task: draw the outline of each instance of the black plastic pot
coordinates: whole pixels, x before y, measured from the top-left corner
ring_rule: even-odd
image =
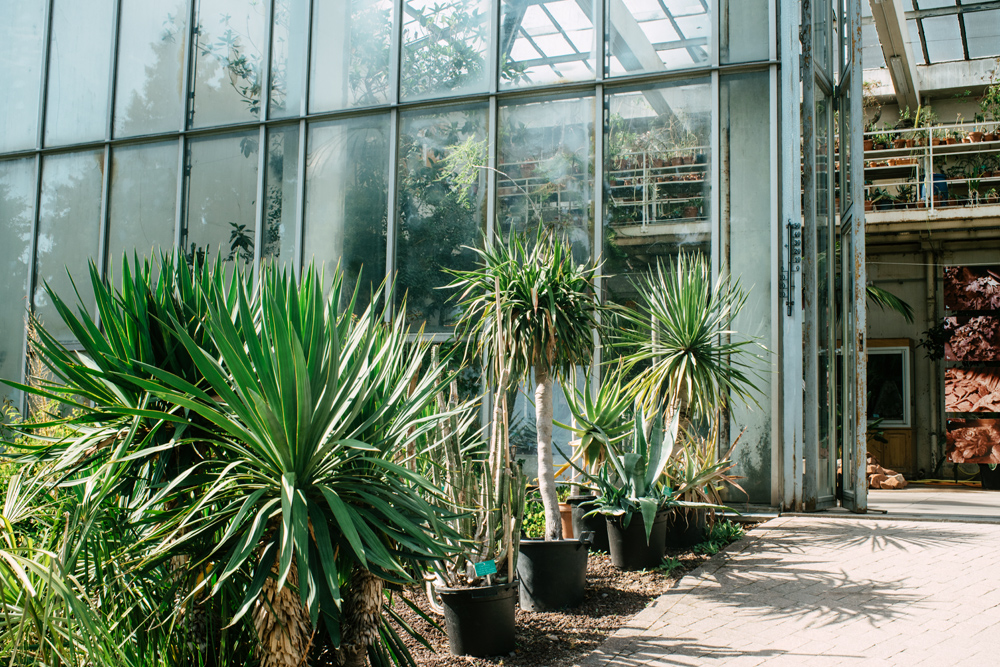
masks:
[[[598,514],[587,517],[583,516],[593,509],[585,505],[581,507],[581,503],[594,500],[597,496],[571,496],[567,502],[572,506],[572,518],[574,535],[579,536],[583,535],[587,532],[593,532],[593,538],[590,549],[608,553],[609,549],[607,526],[605,516]]]
[[[1000,464],[995,469],[991,470],[989,464],[979,464],[981,485],[984,490],[1000,490]]]
[[[622,570],[632,570],[651,569],[660,565],[665,551],[665,542],[668,514],[660,513],[655,517],[648,543],[642,514],[633,514],[629,526],[623,527],[622,517],[608,517],[606,521],[612,565]]]
[[[553,541],[537,540],[521,540],[517,568],[520,590],[519,596],[521,608],[528,611],[546,612],[576,606],[584,600],[589,542],[574,539]]]
[[[691,547],[704,541],[708,525],[708,510],[701,508],[694,508],[683,511],[675,508],[668,513],[666,539],[666,545],[670,547],[683,548]]]
[[[436,589],[444,607],[445,622],[451,654],[484,657],[507,655],[515,649],[515,604],[519,585],[515,582],[511,584],[461,589],[443,588]]]

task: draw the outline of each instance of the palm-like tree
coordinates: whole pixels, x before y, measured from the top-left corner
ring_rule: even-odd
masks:
[[[561,531],[553,466],[552,446],[553,404],[552,382],[555,376],[568,373],[576,366],[589,364],[592,357],[600,307],[593,288],[594,268],[575,263],[570,244],[539,228],[537,237],[528,241],[512,233],[506,241],[487,242],[483,249],[474,249],[479,256],[479,265],[473,270],[452,272],[456,279],[451,286],[461,290],[459,300],[465,310],[457,330],[481,351],[486,349],[491,378],[501,377],[503,369],[497,367],[499,358],[508,364],[512,382],[524,382],[534,373],[539,486],[545,513],[547,540],[561,539]],[[503,341],[506,354],[493,355],[498,341]]]
[[[666,266],[658,263],[655,271],[645,276],[636,286],[645,308],[635,311],[625,311],[624,320],[632,326],[626,327],[621,344],[631,350],[624,358],[626,366],[639,369],[629,386],[647,413],[679,411],[681,432],[692,417],[710,418],[726,400],[737,399],[754,402],[756,392],[753,346],[759,346],[754,340],[743,337],[734,329],[734,321],[748,298],[740,286],[738,278],[723,276],[713,282],[709,263],[703,255],[681,253]]]
[[[107,290],[105,326],[122,330],[103,334],[84,312],[59,311],[84,342],[88,355],[71,353],[44,334],[39,352],[64,384],[48,383],[43,389],[24,388],[68,401],[81,394],[95,403],[76,403],[81,413],[59,421],[71,434],[57,443],[37,441],[24,457],[48,462],[61,479],[80,488],[79,507],[119,507],[137,529],[109,558],[130,575],[160,572],[169,594],[151,605],[211,610],[218,622],[259,641],[256,648],[263,666],[300,665],[318,645],[333,646],[340,664],[413,662],[387,618],[395,613],[383,605],[383,583],[415,583],[428,562],[449,556],[460,538],[449,529],[432,485],[400,462],[411,439],[432,437],[439,429],[438,419],[420,419],[446,380],[439,371],[420,372],[428,348],[407,342],[404,324],[386,325],[383,310],[374,305],[356,315],[352,298],[343,310],[339,274],[325,298],[321,277],[311,268],[299,284],[270,267],[262,269],[258,291],[251,296],[237,270],[228,284],[219,266],[184,296],[176,286],[190,270],[181,262],[160,267],[177,273],[171,298],[190,307],[158,310],[156,317],[142,319],[150,304],[171,300],[157,296],[154,282],[134,296]],[[143,356],[141,341],[151,338],[146,328],[158,330],[156,352]],[[171,625],[156,618],[143,626],[152,632]],[[172,365],[161,356],[167,352],[185,362]],[[99,540],[83,541],[84,553]],[[65,539],[80,534],[74,525]]]

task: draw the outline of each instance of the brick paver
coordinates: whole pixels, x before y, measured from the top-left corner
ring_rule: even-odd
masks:
[[[699,665],[737,667],[880,665],[1000,666],[1000,525],[809,517],[781,517],[761,525],[748,536],[685,577],[580,663],[580,667],[679,667]]]

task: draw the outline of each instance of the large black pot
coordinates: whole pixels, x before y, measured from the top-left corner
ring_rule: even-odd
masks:
[[[692,508],[685,510],[675,508],[668,513],[666,539],[666,545],[675,548],[689,548],[704,541],[708,527],[708,510],[704,508]]]
[[[578,540],[547,541],[543,540],[521,540],[517,568],[517,572],[520,583],[520,605],[523,610],[543,612],[576,606],[584,600],[589,543]]]
[[[1000,464],[995,469],[991,470],[989,464],[979,464],[981,485],[984,490],[1000,490]]]
[[[665,549],[665,542],[668,514],[664,513],[657,514],[652,527],[648,542],[642,515],[637,513],[632,515],[630,523],[627,527],[623,526],[622,517],[610,517],[606,519],[612,565],[623,570],[653,569],[661,564]]]
[[[443,605],[450,650],[452,654],[485,657],[506,655],[514,651],[515,609],[518,583],[458,589],[444,588],[437,589]]]
[[[589,496],[571,496],[567,502],[572,506],[572,522],[575,536],[581,536],[588,532],[592,532],[593,536],[590,548],[597,551],[608,552],[609,548],[606,519],[603,515],[597,514],[590,516],[584,516],[594,508],[587,505],[580,505],[593,500],[597,497],[589,494]]]

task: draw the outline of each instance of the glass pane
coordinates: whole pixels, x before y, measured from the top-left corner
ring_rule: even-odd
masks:
[[[161,250],[169,250],[174,246],[176,219],[178,144],[171,142],[115,148],[112,153],[108,266],[118,276],[123,254],[131,261],[134,251],[141,257],[151,257]]]
[[[49,333],[65,344],[72,342],[74,337],[63,323],[44,288],[47,282],[59,296],[74,309],[78,302],[67,271],[71,275],[87,309],[92,313],[95,307],[87,263],[99,261],[99,241],[102,182],[104,162],[103,150],[46,157],[43,163],[36,264],[36,284],[33,299],[35,311]]]
[[[109,77],[113,37],[112,31],[115,2],[111,0],[54,0],[53,11],[45,128],[45,144],[49,146],[67,144],[105,138],[108,117]]]
[[[920,64],[928,64],[925,59],[921,40],[919,34],[919,28],[915,19],[909,19],[907,22],[907,40],[916,61]]]
[[[925,18],[921,20],[928,57],[931,63],[953,60],[964,60],[964,54],[959,24],[956,15]]]
[[[345,289],[352,290],[358,285],[361,308],[370,301],[372,293],[386,277],[386,242],[389,163],[388,143],[389,117],[384,114],[311,125],[309,133],[306,182],[304,262],[327,263],[328,276],[338,262],[344,273]]]
[[[297,125],[271,129],[268,134],[268,150],[265,179],[265,189],[266,203],[261,254],[262,258],[270,258],[280,265],[294,261],[294,247],[296,234],[297,191],[299,179],[298,171],[299,133]]]
[[[883,52],[874,23],[862,25],[862,65],[864,69],[884,68],[886,65]],[[922,58],[918,50],[913,52],[915,58]]]
[[[615,0],[609,3],[608,48],[611,75],[671,70],[709,65],[711,50],[711,24],[707,5],[698,0]],[[733,39],[729,49],[743,50],[739,41],[751,33],[746,33]],[[762,12],[751,24],[755,25],[763,18],[765,27],[763,33],[766,39],[767,12]],[[758,4],[754,1],[741,3],[741,5]],[[740,26],[733,24],[733,30],[741,30]]]
[[[31,246],[31,237],[34,219],[35,185],[34,160],[0,161],[0,234],[5,241],[0,246],[0,268],[8,278],[0,283],[0,378],[20,381],[23,367],[22,356]],[[19,392],[5,386],[0,388],[0,398],[8,397],[16,403],[19,399]]]
[[[763,221],[774,221],[776,214],[771,207],[771,169],[769,76],[767,72],[723,76],[720,81],[720,163],[728,166],[728,173],[722,175],[721,210],[728,213],[728,220],[723,221],[724,229],[728,227],[728,236],[722,243],[729,250],[724,256],[725,264],[747,294],[747,303],[735,319],[733,328],[739,333],[734,338],[741,341],[751,336],[766,346],[772,337],[771,304],[776,296],[772,294],[772,226]],[[771,457],[770,438],[773,427],[769,408],[772,389],[771,359],[765,356],[749,362],[757,374],[755,383],[760,390],[760,407],[734,399],[730,412],[730,434],[733,439],[745,428],[732,458],[738,462],[736,474],[746,476],[745,483],[740,482],[750,498],[737,491],[728,497],[735,500],[762,503],[770,502]]]
[[[969,54],[970,59],[1000,55],[1000,9],[964,14],[964,21]]]
[[[487,73],[491,0],[455,0],[445,3],[435,0],[407,0],[404,7],[402,84],[401,93],[403,100],[486,91],[487,87]]]
[[[266,2],[247,3],[240,0],[200,0],[199,6],[194,85],[195,89],[193,127],[203,127],[259,119],[263,49],[266,38],[268,18]]]
[[[189,145],[189,170],[186,227],[182,236],[181,246],[186,253],[213,260],[220,252],[226,261],[249,264],[253,258],[258,166],[258,133],[227,134],[219,138],[192,140]]]
[[[596,45],[593,19],[597,11],[595,0],[539,0],[533,3],[522,0],[503,0],[501,4],[500,87],[507,88],[595,79],[596,64]]]
[[[116,137],[177,130],[183,126],[184,100],[183,76],[188,34],[187,0],[172,0],[157,5],[137,0],[122,0],[114,130]]]
[[[722,63],[737,63],[768,59],[770,54],[770,9],[768,0],[726,0],[721,18],[720,41],[720,59]],[[697,37],[705,37],[705,57],[709,54],[708,38],[711,33],[709,27],[709,17],[700,18],[701,2],[691,2],[690,12],[699,17],[699,22],[695,25]],[[816,36],[826,35],[827,26],[823,23],[825,16],[822,12],[823,2],[813,3],[813,12],[819,12]],[[829,50],[823,51],[818,47],[815,52],[818,66],[822,67]],[[827,44],[824,38],[821,42],[822,47]],[[688,66],[702,61],[691,61]],[[675,43],[675,52],[679,46]]]
[[[711,86],[706,78],[681,85],[652,87],[640,90],[611,94],[608,99],[609,131],[606,143],[605,175],[607,186],[603,230],[603,250],[606,297],[620,303],[635,302],[638,296],[630,282],[660,259],[676,254],[680,249],[710,252],[711,238],[710,206],[711,198]]]
[[[387,103],[389,90],[390,46],[395,2],[391,0],[316,0],[313,11],[313,30],[309,108],[311,112],[317,112],[356,107],[371,106]]]
[[[487,162],[487,111],[485,105],[472,108],[439,112],[418,112],[401,115],[398,217],[395,270],[397,305],[407,293],[407,317],[414,327],[424,324],[427,331],[443,331],[452,326],[460,311],[450,299],[454,293],[442,288],[454,280],[443,269],[472,269],[477,256],[464,246],[479,246],[485,225],[486,170],[482,168]]]
[[[307,45],[308,0],[274,0],[274,18],[271,60],[271,92],[269,114],[273,119],[299,115],[305,111],[302,103],[305,84]]]
[[[592,96],[572,99],[521,104],[501,107],[499,117],[499,163],[497,216],[501,233],[506,234],[512,231],[532,233],[540,224],[559,233],[572,242],[576,259],[582,262],[591,259],[593,194],[594,102]]]
[[[46,2],[39,0],[23,1],[0,3],[0,25],[4,25],[4,37],[0,42],[0,89],[5,92],[0,100],[0,152],[32,148],[36,145],[40,75],[44,44],[44,23]]]
[[[835,471],[830,462],[834,455],[831,428],[836,412],[833,404],[836,398],[833,383],[834,379],[833,346],[837,333],[834,329],[832,305],[833,288],[832,277],[835,262],[831,254],[831,237],[830,198],[833,174],[830,168],[831,108],[832,100],[819,98],[816,103],[816,227],[817,295],[816,301],[818,353],[818,457],[817,492],[820,497],[834,495]]]

